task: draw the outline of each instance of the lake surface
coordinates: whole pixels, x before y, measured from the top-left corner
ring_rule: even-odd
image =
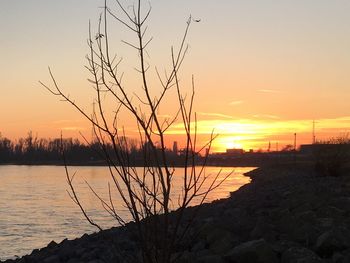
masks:
[[[64,167],[58,166],[28,166],[6,165],[0,167],[0,260],[21,256],[30,253],[33,249],[45,246],[52,240],[59,242],[66,238],[73,239],[87,233],[94,232],[98,230],[91,226],[83,217],[79,209],[70,198],[67,192],[68,188]],[[78,194],[84,206],[93,219],[105,228],[117,225],[100,205],[100,201],[93,195],[84,181],[85,179],[101,196],[108,197],[108,182],[112,182],[106,167],[68,167],[71,173],[77,172],[74,180]],[[207,202],[228,197],[230,192],[234,191],[251,180],[242,174],[255,168],[231,168],[207,167],[205,173],[215,175],[222,169],[222,177],[234,170],[233,174],[218,188],[207,197]],[[175,195],[180,193],[183,168],[176,168],[174,176],[174,187]],[[128,218],[128,213],[119,202],[119,206],[124,217]]]

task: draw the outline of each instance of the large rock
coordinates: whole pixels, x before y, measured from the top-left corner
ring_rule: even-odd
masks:
[[[172,255],[172,259],[174,262],[181,263],[190,263],[195,262],[196,258],[195,254],[188,251],[183,251],[185,252],[176,253]]]
[[[250,233],[250,237],[254,239],[264,238],[266,240],[273,241],[276,239],[277,235],[273,225],[268,223],[268,219],[264,217],[260,217],[257,221],[255,226],[251,232]]]
[[[348,248],[350,248],[350,232],[349,230],[344,228],[338,227],[339,228],[334,228],[326,232],[319,236],[316,243],[316,251],[321,255],[327,257],[331,257],[335,252],[344,250]]]
[[[209,247],[212,252],[216,254],[223,254],[225,253],[237,244],[229,232],[221,226],[216,225],[218,224],[206,223],[200,229],[199,234],[199,238],[202,242],[204,241],[205,243],[205,247]],[[204,245],[202,244],[195,244],[193,251],[198,250],[197,246]]]
[[[219,238],[215,240],[209,244],[209,247],[212,252],[216,254],[224,254],[228,251],[234,247],[235,240],[233,239],[229,233],[226,233]]]
[[[45,263],[60,263],[60,260],[58,256],[57,255],[53,255],[51,256],[50,256],[44,260],[42,261]]]
[[[195,262],[198,263],[222,263],[226,262],[222,259],[222,257],[218,255],[208,255],[201,257],[197,258]]]
[[[303,247],[293,247],[288,249],[282,254],[281,263],[322,263],[322,261],[318,256],[318,255],[311,250],[308,249]]]
[[[253,262],[258,263],[273,263],[278,262],[277,254],[273,251],[272,247],[263,239],[248,241],[237,246],[228,252],[224,257],[228,262],[235,263],[249,263]]]

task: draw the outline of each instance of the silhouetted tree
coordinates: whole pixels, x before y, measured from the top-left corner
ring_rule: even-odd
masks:
[[[208,194],[223,181],[217,181],[219,174],[213,176],[207,188],[203,188],[209,177],[204,174],[205,160],[202,167],[197,167],[195,161],[199,152],[206,148],[210,148],[214,136],[209,139],[208,143],[201,147],[197,145],[197,131],[196,116],[193,109],[194,95],[194,81],[192,77],[192,94],[186,98],[181,91],[179,76],[179,71],[188,50],[186,39],[192,19],[188,19],[183,37],[177,52],[172,47],[170,52],[171,68],[163,77],[156,68],[153,75],[159,80],[160,92],[156,94],[149,81],[151,73],[148,61],[146,48],[152,39],[147,37],[147,20],[152,9],[150,8],[143,12],[143,4],[138,0],[134,6],[123,6],[120,1],[116,0],[117,14],[108,7],[105,0],[104,10],[99,21],[97,32],[93,34],[90,28],[88,41],[89,51],[87,67],[91,75],[89,81],[94,87],[95,94],[94,103],[95,107],[92,114],[86,112],[72,99],[62,91],[49,68],[49,72],[53,82],[51,87],[41,83],[53,94],[68,102],[92,124],[95,137],[109,167],[108,171],[121,200],[128,209],[137,227],[138,239],[142,249],[142,262],[170,262],[173,249],[178,245],[188,228],[180,228],[186,207],[196,198],[203,202]],[[138,57],[136,68],[142,89],[138,92],[134,93],[125,87],[120,70],[120,61],[112,53],[108,27],[110,18],[118,22],[135,35],[135,43],[123,41],[127,45],[134,49]],[[175,168],[171,163],[167,154],[166,143],[167,132],[177,120],[183,123],[185,146],[182,165],[184,169],[182,188],[182,193],[178,196],[173,196],[173,177]],[[133,121],[138,129],[144,168],[142,174],[133,166],[130,153],[136,148],[127,140],[123,125],[119,119],[126,114],[129,122]],[[165,99],[170,90],[175,90],[178,103],[175,116],[164,120],[159,114],[162,105],[166,103]],[[71,196],[89,222],[98,228],[103,229],[88,216],[75,191],[73,179],[66,166],[66,173],[71,192]],[[111,197],[107,200],[103,199],[92,189],[110,215],[114,217],[118,223],[124,226],[125,222],[116,209]],[[171,204],[172,197],[178,202],[178,212],[170,218]],[[114,102],[113,111],[108,112],[107,105],[108,98]],[[107,191],[111,195],[109,187]]]
[[[7,162],[11,160],[13,153],[13,144],[9,139],[2,137],[2,136],[0,132],[0,162]]]

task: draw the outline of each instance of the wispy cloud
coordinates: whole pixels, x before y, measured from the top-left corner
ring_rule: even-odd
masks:
[[[274,120],[280,119],[280,117],[275,115],[263,114],[257,114],[253,115],[254,118],[261,119],[276,119]]]
[[[229,103],[229,105],[234,106],[240,105],[244,103],[244,101],[240,100],[235,100],[237,101],[233,101]]]
[[[85,127],[78,127],[73,126],[69,127],[63,127],[60,129],[67,131],[81,131],[86,130]]]
[[[211,113],[201,112],[197,112],[197,114],[204,116],[217,117],[229,119],[233,119],[233,117],[232,116],[219,113]]]
[[[280,93],[281,91],[280,90],[268,89],[259,89],[258,92],[267,93]]]
[[[175,117],[176,116],[174,116],[167,114],[157,114],[158,119],[159,118],[166,119],[171,119]],[[151,114],[145,114],[145,117],[150,118],[151,116]]]
[[[168,114],[158,114],[160,115],[156,115],[159,117],[168,119],[173,118],[173,116]]]
[[[73,120],[64,119],[60,120],[56,120],[51,123],[55,124],[59,124],[74,123],[80,123],[84,121],[82,120],[78,120],[80,119]]]
[[[308,119],[300,120],[283,120],[276,116],[270,115],[266,115],[270,118],[266,118],[238,119],[232,119],[199,120],[197,121],[198,133],[206,134],[211,133],[213,129],[220,134],[270,134],[268,135],[275,134],[275,135],[282,134],[290,134],[291,132],[310,133],[312,128],[312,120]],[[350,130],[350,117],[338,117],[340,118],[326,119],[317,119],[316,131],[324,131],[331,128],[342,132]],[[182,124],[176,124],[167,132],[175,134],[180,134],[184,133]],[[258,115],[261,117],[264,115]]]

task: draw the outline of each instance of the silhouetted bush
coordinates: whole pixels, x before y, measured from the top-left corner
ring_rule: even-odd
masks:
[[[313,147],[314,151],[315,163],[315,170],[318,175],[325,176],[331,176],[335,177],[345,175],[349,167],[350,155],[350,140],[347,135],[343,137],[333,138],[329,140],[317,142]]]

